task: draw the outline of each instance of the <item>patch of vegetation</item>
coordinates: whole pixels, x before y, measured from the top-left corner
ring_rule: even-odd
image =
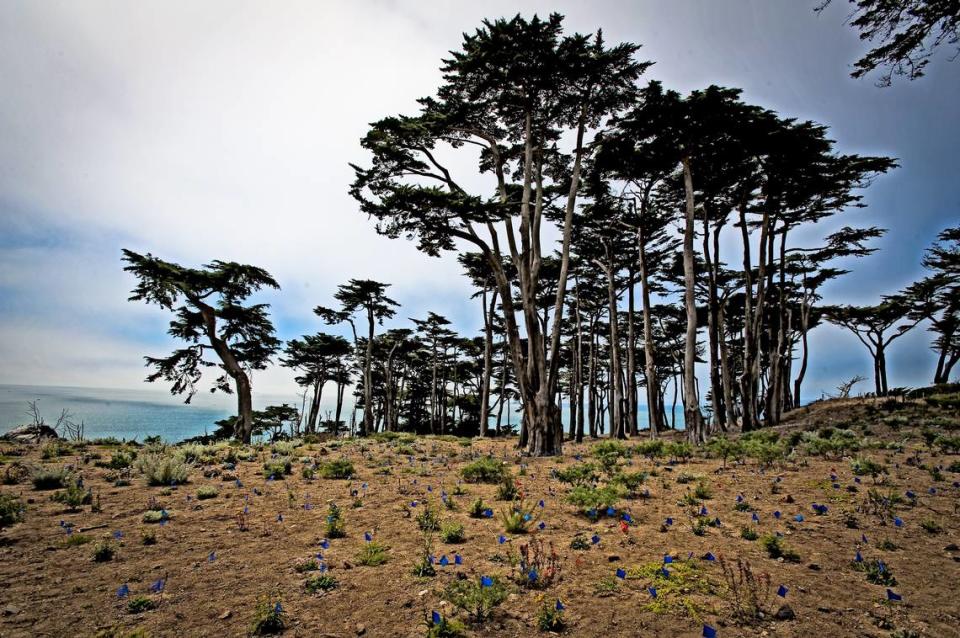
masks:
[[[33,470],[31,478],[33,485],[36,490],[48,490],[59,489],[75,482],[74,476],[68,468],[61,466],[40,466]]]
[[[269,460],[263,464],[263,474],[264,478],[272,478],[275,480],[282,480],[287,475],[292,474],[292,463],[290,459],[285,457],[279,457],[274,459]]]
[[[326,534],[327,538],[342,538],[346,536],[345,527],[341,508],[335,503],[331,502],[328,508],[328,513],[325,520],[326,526]]]
[[[461,470],[461,475],[464,480],[473,483],[485,483],[494,484],[501,483],[505,477],[509,477],[509,471],[504,463],[491,457],[483,457],[465,465]]]
[[[463,524],[455,521],[445,521],[440,528],[440,536],[444,543],[453,544],[464,542],[466,537],[465,532],[465,528]]]
[[[784,542],[783,538],[772,533],[768,533],[760,537],[760,543],[763,548],[768,554],[770,558],[775,559],[783,558],[786,562],[799,562],[800,558],[799,554],[791,548]]]
[[[594,514],[590,518],[596,518],[597,512],[616,506],[624,493],[624,489],[618,485],[609,484],[599,488],[583,486],[576,486],[567,496],[567,501],[573,505],[588,513],[593,510]]]
[[[94,546],[93,553],[93,560],[96,562],[108,562],[112,560],[116,552],[116,548],[114,544],[109,541],[100,541]]]
[[[746,526],[742,526],[740,532],[740,537],[746,540],[750,541],[754,541],[758,539],[759,535],[757,531],[752,527]]]
[[[187,483],[192,466],[177,454],[162,453],[145,453],[138,456],[135,463],[135,468],[144,475],[149,485],[154,486],[166,486]]]
[[[91,490],[87,489],[86,490],[77,483],[71,483],[64,489],[55,493],[50,497],[52,501],[60,503],[64,505],[69,509],[75,511],[84,505],[90,505],[93,501],[93,495]]]
[[[337,588],[339,584],[335,577],[326,574],[322,574],[309,577],[305,582],[304,585],[307,592],[313,594],[320,592],[327,592]]]
[[[925,519],[920,522],[920,527],[926,532],[932,535],[942,534],[944,530],[943,526],[938,522],[932,519]]]
[[[66,540],[64,542],[64,546],[68,547],[81,546],[89,543],[93,541],[93,537],[89,535],[80,533],[74,533],[67,536]]]
[[[216,498],[219,494],[219,492],[214,486],[205,485],[201,486],[197,489],[196,496],[198,500],[204,500]]]
[[[9,494],[0,494],[0,529],[8,528],[24,520],[24,507],[20,498]]]
[[[537,626],[541,631],[554,632],[561,632],[565,627],[565,622],[563,612],[563,608],[559,603],[554,603],[544,602],[537,612],[536,618]]]
[[[568,467],[555,470],[554,475],[560,482],[570,484],[576,486],[586,486],[594,483],[599,479],[598,469],[596,465],[592,463],[577,463]]]
[[[735,617],[740,621],[746,623],[752,623],[763,618],[765,613],[769,613],[768,607],[772,596],[771,587],[771,579],[768,573],[754,573],[750,563],[739,558],[734,562],[728,562],[721,554],[719,561],[733,607]]]
[[[433,504],[429,501],[424,501],[420,510],[415,519],[421,531],[436,531],[440,529],[440,516],[439,512]]]
[[[523,534],[527,533],[532,522],[534,506],[526,507],[522,500],[514,503],[512,507],[501,511],[501,520],[507,533],[519,534]]]
[[[251,635],[269,635],[282,633],[286,627],[285,612],[279,599],[271,596],[263,596],[258,599],[254,611],[253,618],[251,622],[250,631]]]
[[[868,582],[878,585],[891,586],[895,586],[898,582],[892,572],[887,565],[878,559],[869,559],[858,562],[854,561],[852,565],[854,569],[865,573]]]
[[[495,495],[495,499],[501,501],[512,501],[516,499],[519,493],[516,482],[512,476],[508,474],[498,485]]]
[[[351,461],[345,458],[341,458],[322,463],[317,467],[317,472],[320,477],[326,479],[350,479],[356,474],[355,469]]]
[[[696,560],[683,560],[665,564],[660,561],[652,562],[627,570],[627,578],[642,580],[647,588],[654,587],[657,593],[645,607],[656,614],[671,613],[686,615],[696,621],[700,619],[704,610],[694,597],[696,595],[712,594],[715,588]]]
[[[357,554],[356,559],[357,563],[366,566],[378,566],[387,562],[389,557],[388,554],[389,546],[377,541],[371,541],[364,544]]]
[[[469,510],[469,516],[472,518],[482,518],[486,517],[486,514],[490,509],[485,502],[480,498],[476,498],[471,504]]]
[[[476,579],[455,580],[448,585],[441,595],[456,608],[466,613],[470,621],[478,624],[483,622],[489,618],[493,609],[500,605],[506,598],[508,593],[505,587],[498,578],[482,576]]]
[[[154,609],[156,605],[152,598],[142,595],[138,595],[129,599],[126,606],[128,613],[137,614]]]

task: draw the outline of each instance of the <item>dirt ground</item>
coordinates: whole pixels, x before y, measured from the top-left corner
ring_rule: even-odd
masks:
[[[395,441],[308,444],[296,450],[293,473],[282,480],[265,480],[262,463],[270,458],[269,446],[231,470],[219,464],[194,467],[189,483],[170,488],[151,487],[135,472],[129,486],[114,487],[114,471],[96,466],[92,454],[108,460],[116,448],[90,446],[81,454],[43,460],[38,446],[2,444],[2,465],[72,464],[101,504],[70,512],[28,481],[0,486],[3,493],[21,496],[26,506],[24,521],[0,532],[0,636],[178,635],[183,636],[238,636],[248,634],[258,596],[281,601],[289,636],[425,636],[431,611],[463,619],[441,596],[444,586],[457,578],[510,577],[509,554],[534,537],[553,543],[560,558],[559,579],[543,591],[510,585],[511,593],[483,625],[467,625],[471,636],[537,636],[537,609],[562,600],[567,636],[702,636],[706,624],[722,636],[960,636],[960,475],[948,469],[959,457],[928,449],[918,427],[931,419],[956,424],[960,416],[918,404],[882,409],[873,404],[852,401],[823,403],[794,413],[780,431],[846,426],[873,441],[906,441],[903,450],[865,449],[844,458],[824,458],[802,454],[764,470],[755,459],[723,462],[698,455],[682,463],[631,456],[624,470],[650,472],[638,498],[620,500],[616,515],[592,521],[564,499],[571,487],[554,479],[552,470],[591,460],[592,442],[564,445],[564,457],[536,459],[518,457],[515,440],[475,440],[469,445],[449,439],[421,438],[412,444]],[[535,505],[530,535],[507,534],[498,513],[509,504],[495,500],[496,485],[463,483],[464,495],[453,495],[462,465],[487,454],[506,461],[528,503]],[[451,560],[430,579],[412,575],[423,542],[415,517],[428,501],[439,506],[441,491],[457,504],[454,512],[441,507],[442,519],[463,522],[467,540],[455,546],[435,541],[434,552]],[[771,589],[763,617],[747,622],[735,618],[733,600],[719,562],[703,559],[708,553],[729,562],[745,558],[755,574],[769,573]],[[879,490],[916,493],[891,512],[903,525],[866,510],[867,493],[875,482],[868,474],[857,482],[850,466],[853,456],[884,462],[890,471]],[[653,583],[631,569],[662,562],[667,554],[675,559],[677,576],[685,564],[699,579],[654,602],[648,587]],[[343,456],[353,461],[357,474],[352,480],[304,479],[299,460],[306,457],[326,461]],[[340,586],[324,594],[308,594],[296,565],[320,553]],[[799,554],[799,562],[771,558],[758,541],[741,538],[741,527],[783,534],[783,541]],[[874,584],[853,563],[858,550],[865,560],[881,559],[898,583],[889,588],[903,599],[888,602],[887,586]],[[332,500],[343,508],[347,536],[322,549],[327,505]],[[355,557],[369,534],[390,547],[385,565],[359,566]],[[697,483],[678,482],[680,475],[700,476],[712,495],[697,506],[680,502]],[[158,499],[171,517],[163,526],[141,521],[151,498]],[[95,541],[113,538],[121,532],[112,561],[93,562]],[[702,506],[721,523],[694,535],[692,514]],[[469,505],[479,496],[496,512],[492,518],[470,518]],[[148,595],[157,608],[137,614],[127,610],[130,597]],[[95,540],[85,545],[68,546],[65,525]],[[216,498],[197,500],[197,489],[208,484],[219,489]],[[140,532],[148,527],[156,532],[157,544],[143,545]],[[240,531],[236,515],[247,507],[248,531]],[[773,618],[784,603],[793,611],[794,619]],[[587,549],[570,548],[577,534],[589,540]],[[920,527],[925,520],[941,526],[939,534]],[[738,494],[757,515],[737,509]],[[163,593],[150,593],[150,585],[163,578]],[[943,477],[936,481],[930,468],[943,466]],[[125,583],[131,593],[122,599],[116,592]],[[814,503],[828,506],[821,516],[813,510]],[[625,511],[632,523],[621,526]]]

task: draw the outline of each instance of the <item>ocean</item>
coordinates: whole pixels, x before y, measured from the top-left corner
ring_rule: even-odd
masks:
[[[142,441],[146,436],[156,435],[171,443],[213,432],[216,428],[215,422],[235,414],[235,395],[201,393],[196,395],[188,406],[180,397],[172,396],[161,388],[127,389],[15,385],[0,384],[0,434],[31,421],[28,402],[35,401],[47,425],[54,425],[63,408],[69,410],[74,422],[84,421],[84,437],[88,439],[107,437]],[[296,394],[278,395],[253,392],[254,409],[285,403],[301,408],[301,399]],[[642,428],[647,424],[646,405],[639,405],[639,420]],[[677,406],[677,426],[683,428],[682,406]],[[562,415],[565,429],[568,417],[568,406],[564,404]],[[349,402],[344,408],[344,417],[349,419]],[[519,414],[515,413],[511,422],[518,423]],[[321,412],[325,414],[328,407],[325,401]]]
[[[216,421],[235,414],[235,395],[222,395],[198,394],[189,405],[183,403],[183,397],[174,397],[160,388],[138,390],[76,387],[0,385],[0,434],[30,421],[28,401],[35,401],[47,425],[54,425],[63,408],[69,410],[75,422],[84,421],[84,437],[88,439],[103,437],[142,441],[146,436],[157,435],[168,442],[175,442],[214,431]],[[261,408],[267,405],[285,403],[299,405],[299,398],[293,393],[287,397],[254,393],[254,409]]]

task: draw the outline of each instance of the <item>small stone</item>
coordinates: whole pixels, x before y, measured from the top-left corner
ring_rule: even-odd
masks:
[[[611,554],[607,556],[608,563],[609,562],[618,562],[622,559],[619,555],[613,554]]]
[[[232,611],[228,609],[221,613],[219,617],[220,620],[225,620],[231,617],[232,615]]]
[[[784,621],[789,620],[794,620],[796,617],[795,613],[789,605],[783,604],[777,611],[774,616],[778,620]]]
[[[418,591],[418,596],[421,597],[425,596],[428,592],[429,594],[429,590],[426,589],[419,592]]]
[[[948,545],[944,548],[945,551],[952,552],[960,551],[960,547],[956,544],[953,543]]]
[[[360,623],[358,623],[355,627],[355,631],[357,636],[361,636],[365,634],[366,632],[366,628],[364,624]]]
[[[807,566],[809,570],[815,571],[819,571],[821,570],[821,566],[817,563],[811,563]]]
[[[12,604],[8,604],[3,610],[3,616],[11,616],[16,615],[20,613],[20,609],[16,606]]]

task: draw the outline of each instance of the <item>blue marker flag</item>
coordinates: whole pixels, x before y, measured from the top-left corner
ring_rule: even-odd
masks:
[[[562,611],[566,609],[565,605],[562,603],[560,599],[559,598],[556,602],[555,609],[558,611]]]
[[[759,520],[760,520],[758,515],[755,511],[752,515],[752,521],[755,522],[759,522]]]
[[[320,546],[324,548],[324,549],[328,549],[330,546],[330,542],[326,539],[324,539],[320,542]]]
[[[443,555],[439,561],[440,566],[445,566],[449,565],[449,560],[446,555]]]
[[[717,634],[716,629],[708,625],[704,625],[702,634],[703,638],[716,638]]]
[[[620,579],[625,579],[626,575],[626,573],[622,568],[618,568],[616,571],[616,577]]]
[[[159,593],[163,591],[165,587],[165,579],[161,578],[155,582],[150,585],[150,591],[155,593]]]
[[[778,589],[777,591],[777,595],[783,598],[785,598],[789,590],[785,586],[781,584]]]
[[[665,520],[665,524],[668,526],[672,526],[673,524],[673,519],[670,517],[669,517]]]
[[[215,552],[211,552],[208,556],[208,562],[212,562],[216,560],[216,554]]]
[[[608,506],[607,510],[606,511],[607,516],[611,516],[609,517],[615,516],[616,512],[616,511],[612,506]]]
[[[854,562],[859,563],[863,562],[863,558],[861,552],[857,551],[855,557]]]
[[[782,515],[780,511],[775,511],[774,513],[774,517],[778,520],[780,519]]]
[[[545,529],[546,525],[544,521],[543,523],[542,520],[537,527],[541,530]]]
[[[664,564],[669,564],[673,562],[673,557],[670,555],[665,555],[663,559]]]
[[[462,556],[458,554],[455,554],[454,561],[455,565],[462,565],[463,561]]]
[[[902,527],[904,523],[902,519],[898,517],[894,518],[894,523],[896,527]]]
[[[432,611],[432,623],[433,625],[437,625],[441,624],[442,620],[442,618],[438,611]]]
[[[656,588],[651,586],[652,587],[648,587],[648,591],[651,597],[652,598],[656,599],[657,597],[657,592]]]
[[[500,535],[498,538],[498,543],[500,544],[504,544],[506,541],[507,540],[505,536],[504,535]]]
[[[484,517],[488,518],[492,518],[494,513],[492,509],[488,508],[489,509],[484,510],[483,515],[484,513]]]
[[[669,578],[670,576],[670,572],[665,568],[667,567],[662,567],[660,571],[664,578]]]
[[[484,587],[489,587],[493,585],[493,581],[491,577],[487,576],[482,576],[481,579],[481,586]]]
[[[538,504],[539,507],[544,508],[545,506],[545,504],[544,500],[540,500]]]
[[[372,535],[368,532],[365,532],[364,536],[365,540],[365,541],[369,542],[373,540],[373,539]]]
[[[538,577],[538,573],[537,573],[536,569],[531,569],[528,574],[528,578],[532,583],[537,581]]]
[[[893,592],[889,587],[886,591],[888,600],[891,601],[902,601],[902,596]]]
[[[633,521],[632,516],[628,513],[624,513],[622,517],[624,521],[628,523],[632,523]]]
[[[716,560],[714,555],[712,553],[708,552],[703,556],[703,560],[711,561],[711,562]]]
[[[794,519],[796,522],[802,522],[805,520],[803,515],[801,514],[799,514],[795,516]]]
[[[119,530],[117,530],[113,532],[113,537],[114,539],[119,540],[123,537],[123,532]]]
[[[598,544],[601,540],[599,535],[598,534],[594,534],[591,538],[592,545],[593,544]]]
[[[116,594],[118,598],[123,598],[129,596],[129,586],[126,584],[122,584],[118,589]]]

